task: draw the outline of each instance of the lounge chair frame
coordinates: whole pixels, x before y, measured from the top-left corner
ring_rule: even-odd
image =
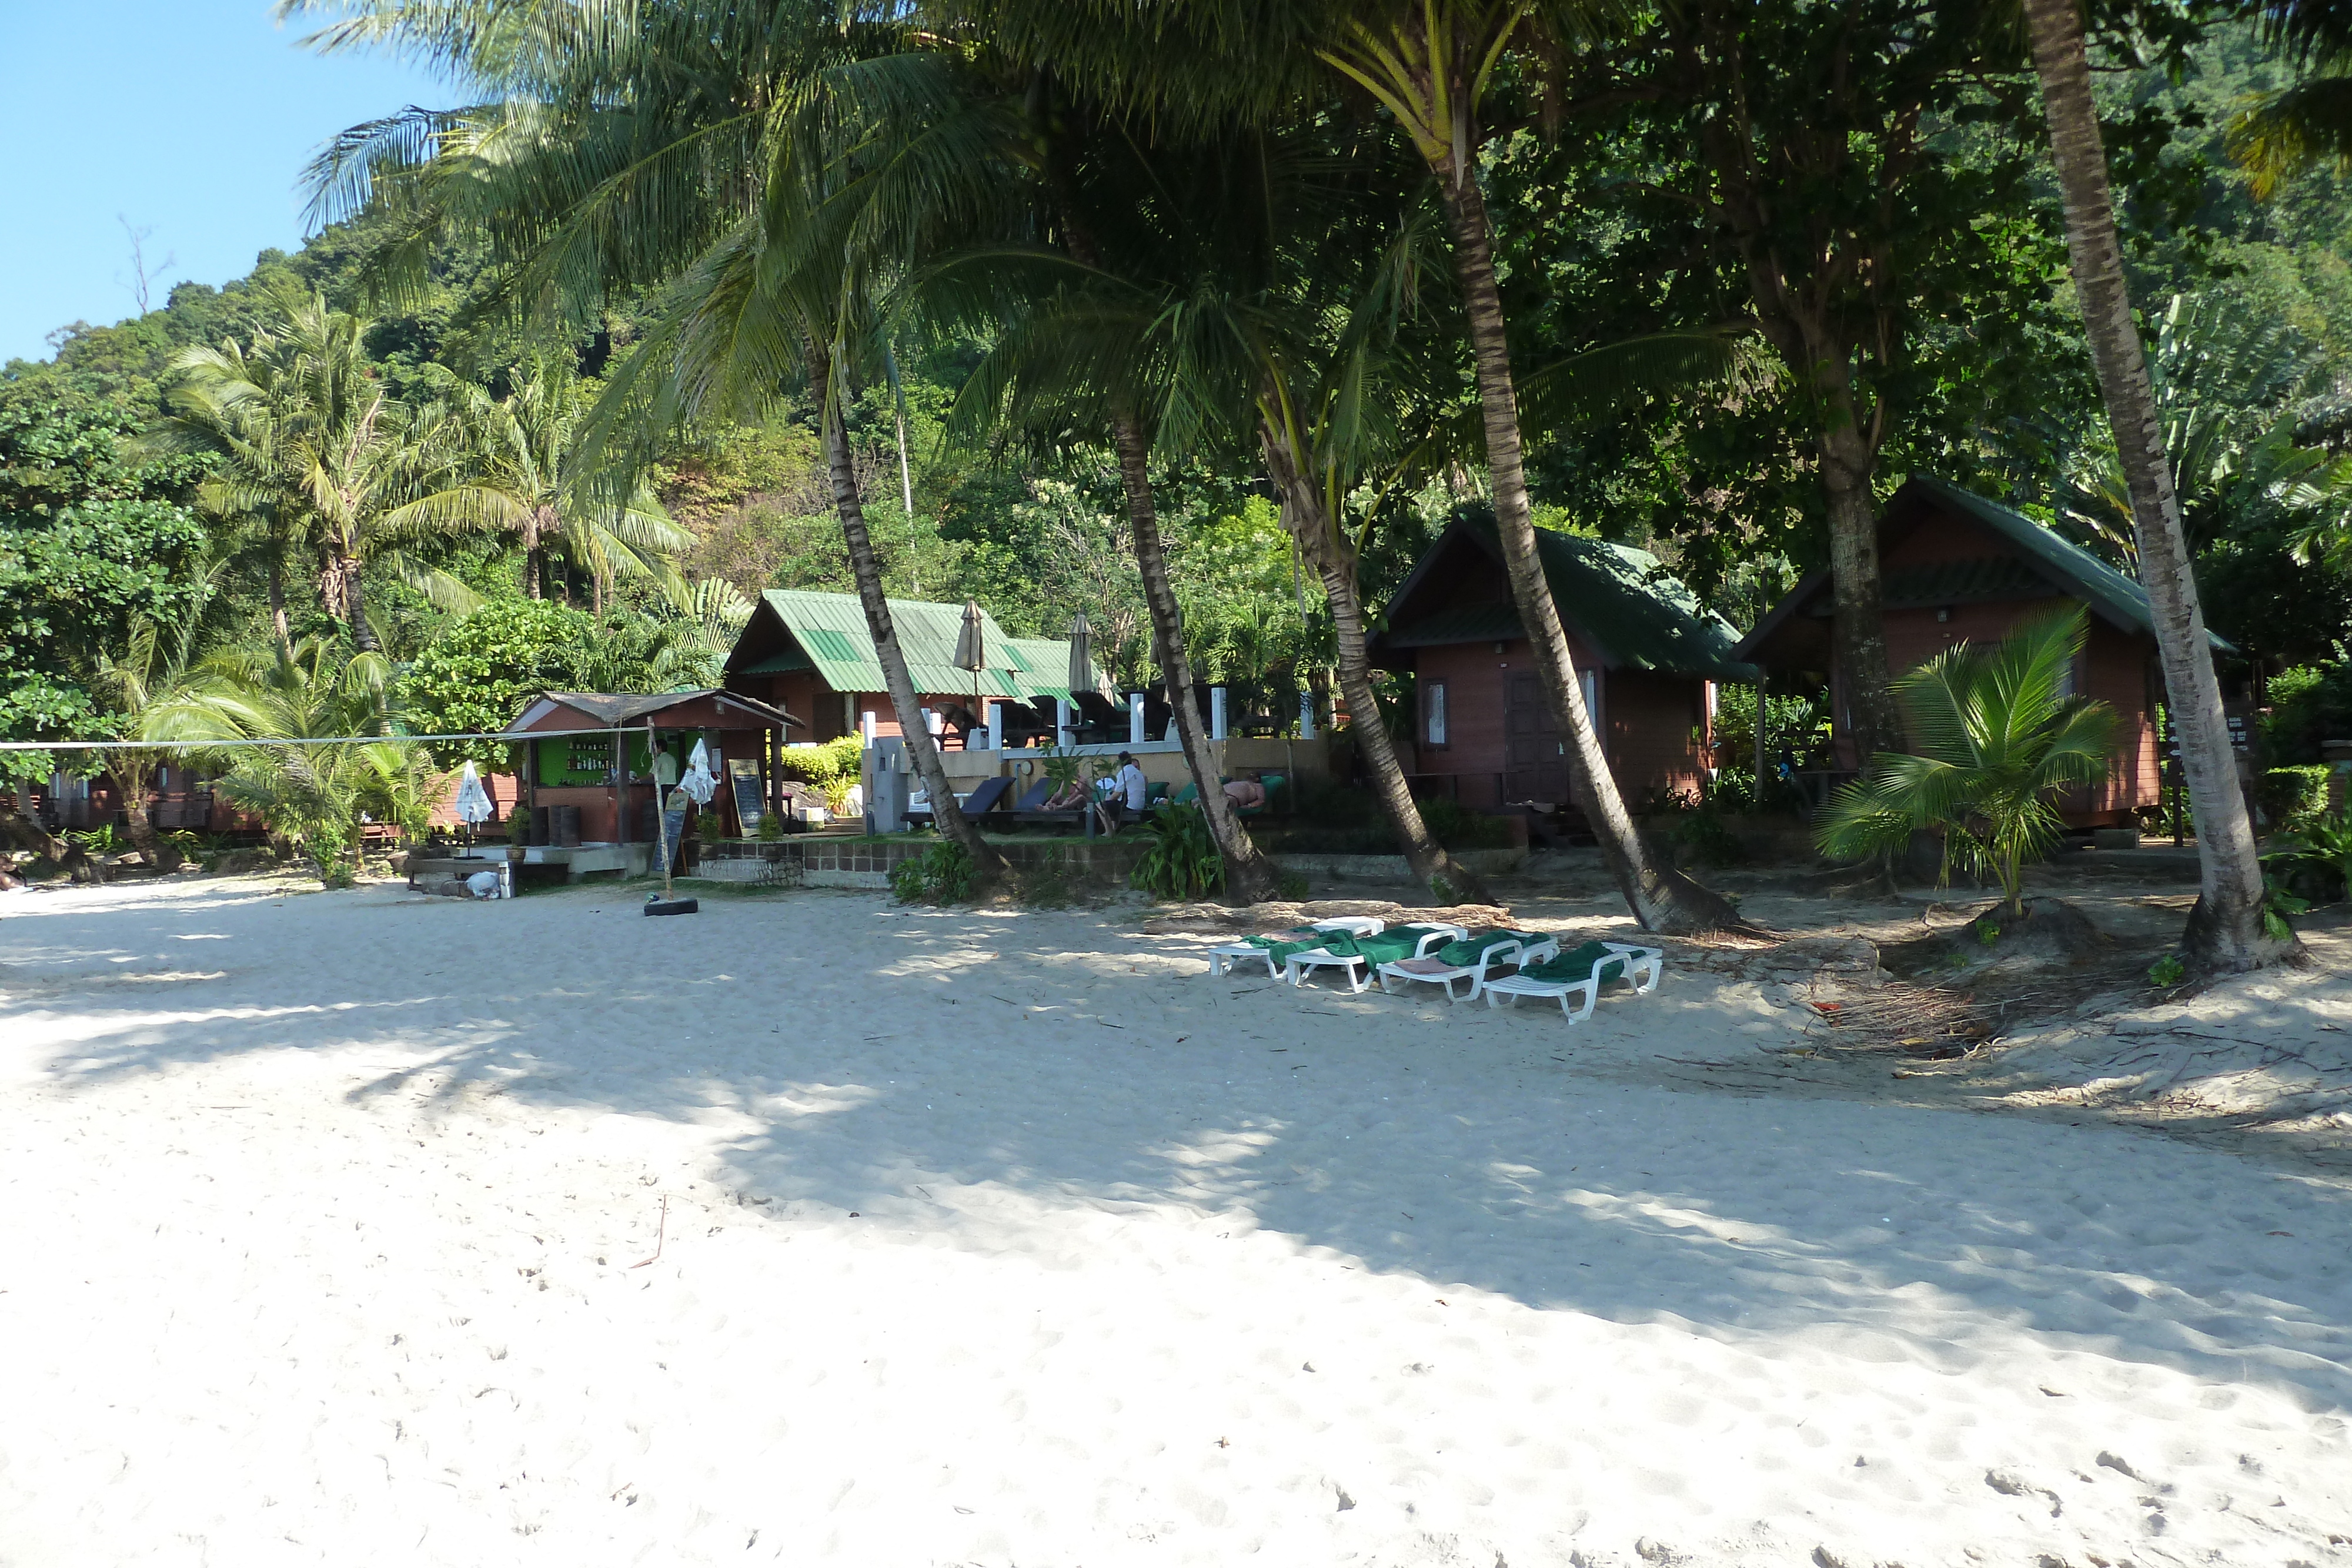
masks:
[[[1292,955],[1286,962],[1283,978],[1294,987],[1303,986],[1308,974],[1317,967],[1339,967],[1349,986],[1350,994],[1361,993],[1373,982],[1367,957],[1361,954],[1336,955],[1322,948]],[[1425,956],[1433,946],[1467,938],[1467,928],[1456,925],[1441,925],[1417,940],[1412,956]]]
[[[1235,942],[1219,945],[1209,949],[1210,974],[1213,977],[1231,970],[1237,964],[1254,959],[1265,961],[1270,979],[1285,977],[1275,967],[1270,950],[1252,944]],[[1310,922],[1307,928],[1331,933],[1342,933],[1353,936],[1379,934],[1385,926],[1381,918],[1367,916],[1347,916]]]
[[[1557,937],[1546,936],[1531,942],[1507,941],[1488,948],[1475,966],[1456,966],[1434,972],[1409,970],[1402,966],[1418,960],[1399,960],[1379,966],[1379,982],[1385,994],[1394,994],[1391,980],[1441,984],[1450,1003],[1477,999],[1489,983],[1489,972],[1505,967],[1522,967],[1559,956]],[[1455,981],[1464,979],[1470,981],[1468,991],[1457,997],[1452,988]]]
[[[1558,998],[1567,1021],[1572,1026],[1589,1018],[1595,1009],[1601,981],[1599,970],[1607,966],[1622,964],[1623,977],[1633,984],[1635,995],[1646,995],[1656,989],[1662,976],[1664,951],[1659,948],[1604,942],[1609,953],[1595,960],[1592,975],[1575,980],[1547,980],[1518,975],[1489,981],[1483,990],[1490,1008],[1515,1006],[1520,997]],[[1571,1008],[1570,998],[1581,997],[1581,1008]]]

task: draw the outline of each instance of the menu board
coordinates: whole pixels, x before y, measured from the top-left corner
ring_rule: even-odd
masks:
[[[761,782],[756,762],[749,759],[735,759],[729,763],[740,832],[747,838],[755,836],[763,810]]]

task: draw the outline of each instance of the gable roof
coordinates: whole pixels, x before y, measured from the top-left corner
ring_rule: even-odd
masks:
[[[782,674],[811,669],[836,692],[887,692],[887,683],[867,626],[862,601],[855,594],[798,590],[767,590],[727,664],[729,674]],[[962,605],[891,598],[887,603],[918,695],[976,695],[1024,701],[1039,696],[1066,696],[1069,647],[1066,641],[1008,637],[984,608],[982,612],[988,668],[975,673],[956,666],[955,654],[964,616]],[[753,628],[764,615],[772,615],[791,638],[788,645],[755,661],[737,662]]]
[[[1590,538],[1538,528],[1538,551],[1562,623],[1598,653],[1603,665],[1747,682],[1756,680],[1759,672],[1735,656],[1738,633],[1647,551]],[[1515,605],[1507,601],[1417,611],[1413,601],[1449,549],[1469,542],[1502,564],[1497,526],[1488,517],[1454,523],[1424,556],[1391,601],[1391,625],[1372,639],[1379,648],[1396,649],[1525,637],[1526,633]]]
[[[532,701],[507,728],[512,731],[537,721],[559,706],[568,707],[604,726],[623,727],[676,707],[709,700],[720,706],[738,708],[766,723],[804,727],[800,720],[767,702],[717,688],[699,688],[657,694],[548,692]]]
[[[1880,526],[1881,535],[1918,526],[1929,507],[1939,507],[1976,522],[2020,552],[2012,562],[1951,562],[1887,573],[1881,583],[1882,605],[1895,609],[2054,594],[2080,599],[2103,619],[2123,630],[2154,634],[2153,615],[2145,590],[2137,580],[2021,513],[1930,475],[1916,473],[1908,476],[1886,505]],[[1825,569],[1810,574],[1756,624],[1736,651],[1740,658],[1753,658],[1788,620],[1831,586],[1831,574]],[[2231,652],[2231,643],[2208,632],[2214,649]]]

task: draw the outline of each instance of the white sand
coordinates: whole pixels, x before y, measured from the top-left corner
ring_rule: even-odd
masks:
[[[818,894],[722,902],[667,921],[586,891],[488,905],[213,883],[0,895],[0,1563],[362,1563],[1325,1564],[2284,1564],[2352,1562],[2352,1204],[2337,1187],[2173,1140],[2104,1126],[1671,1088],[1656,1057],[1732,1059],[1787,1039],[1781,1014],[1683,971],[1654,998],[1606,1000],[1595,1023],[1203,978],[1187,941],[1132,937],[1125,916],[897,914],[878,897]]]

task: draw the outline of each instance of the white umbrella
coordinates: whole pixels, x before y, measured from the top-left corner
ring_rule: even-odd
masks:
[[[705,743],[698,739],[690,756],[688,767],[679,779],[678,787],[690,796],[698,806],[708,806],[717,791],[717,781],[709,770]]]
[[[478,776],[476,764],[468,759],[464,765],[455,801],[455,811],[460,821],[470,826],[487,821],[492,813],[492,804]]]

